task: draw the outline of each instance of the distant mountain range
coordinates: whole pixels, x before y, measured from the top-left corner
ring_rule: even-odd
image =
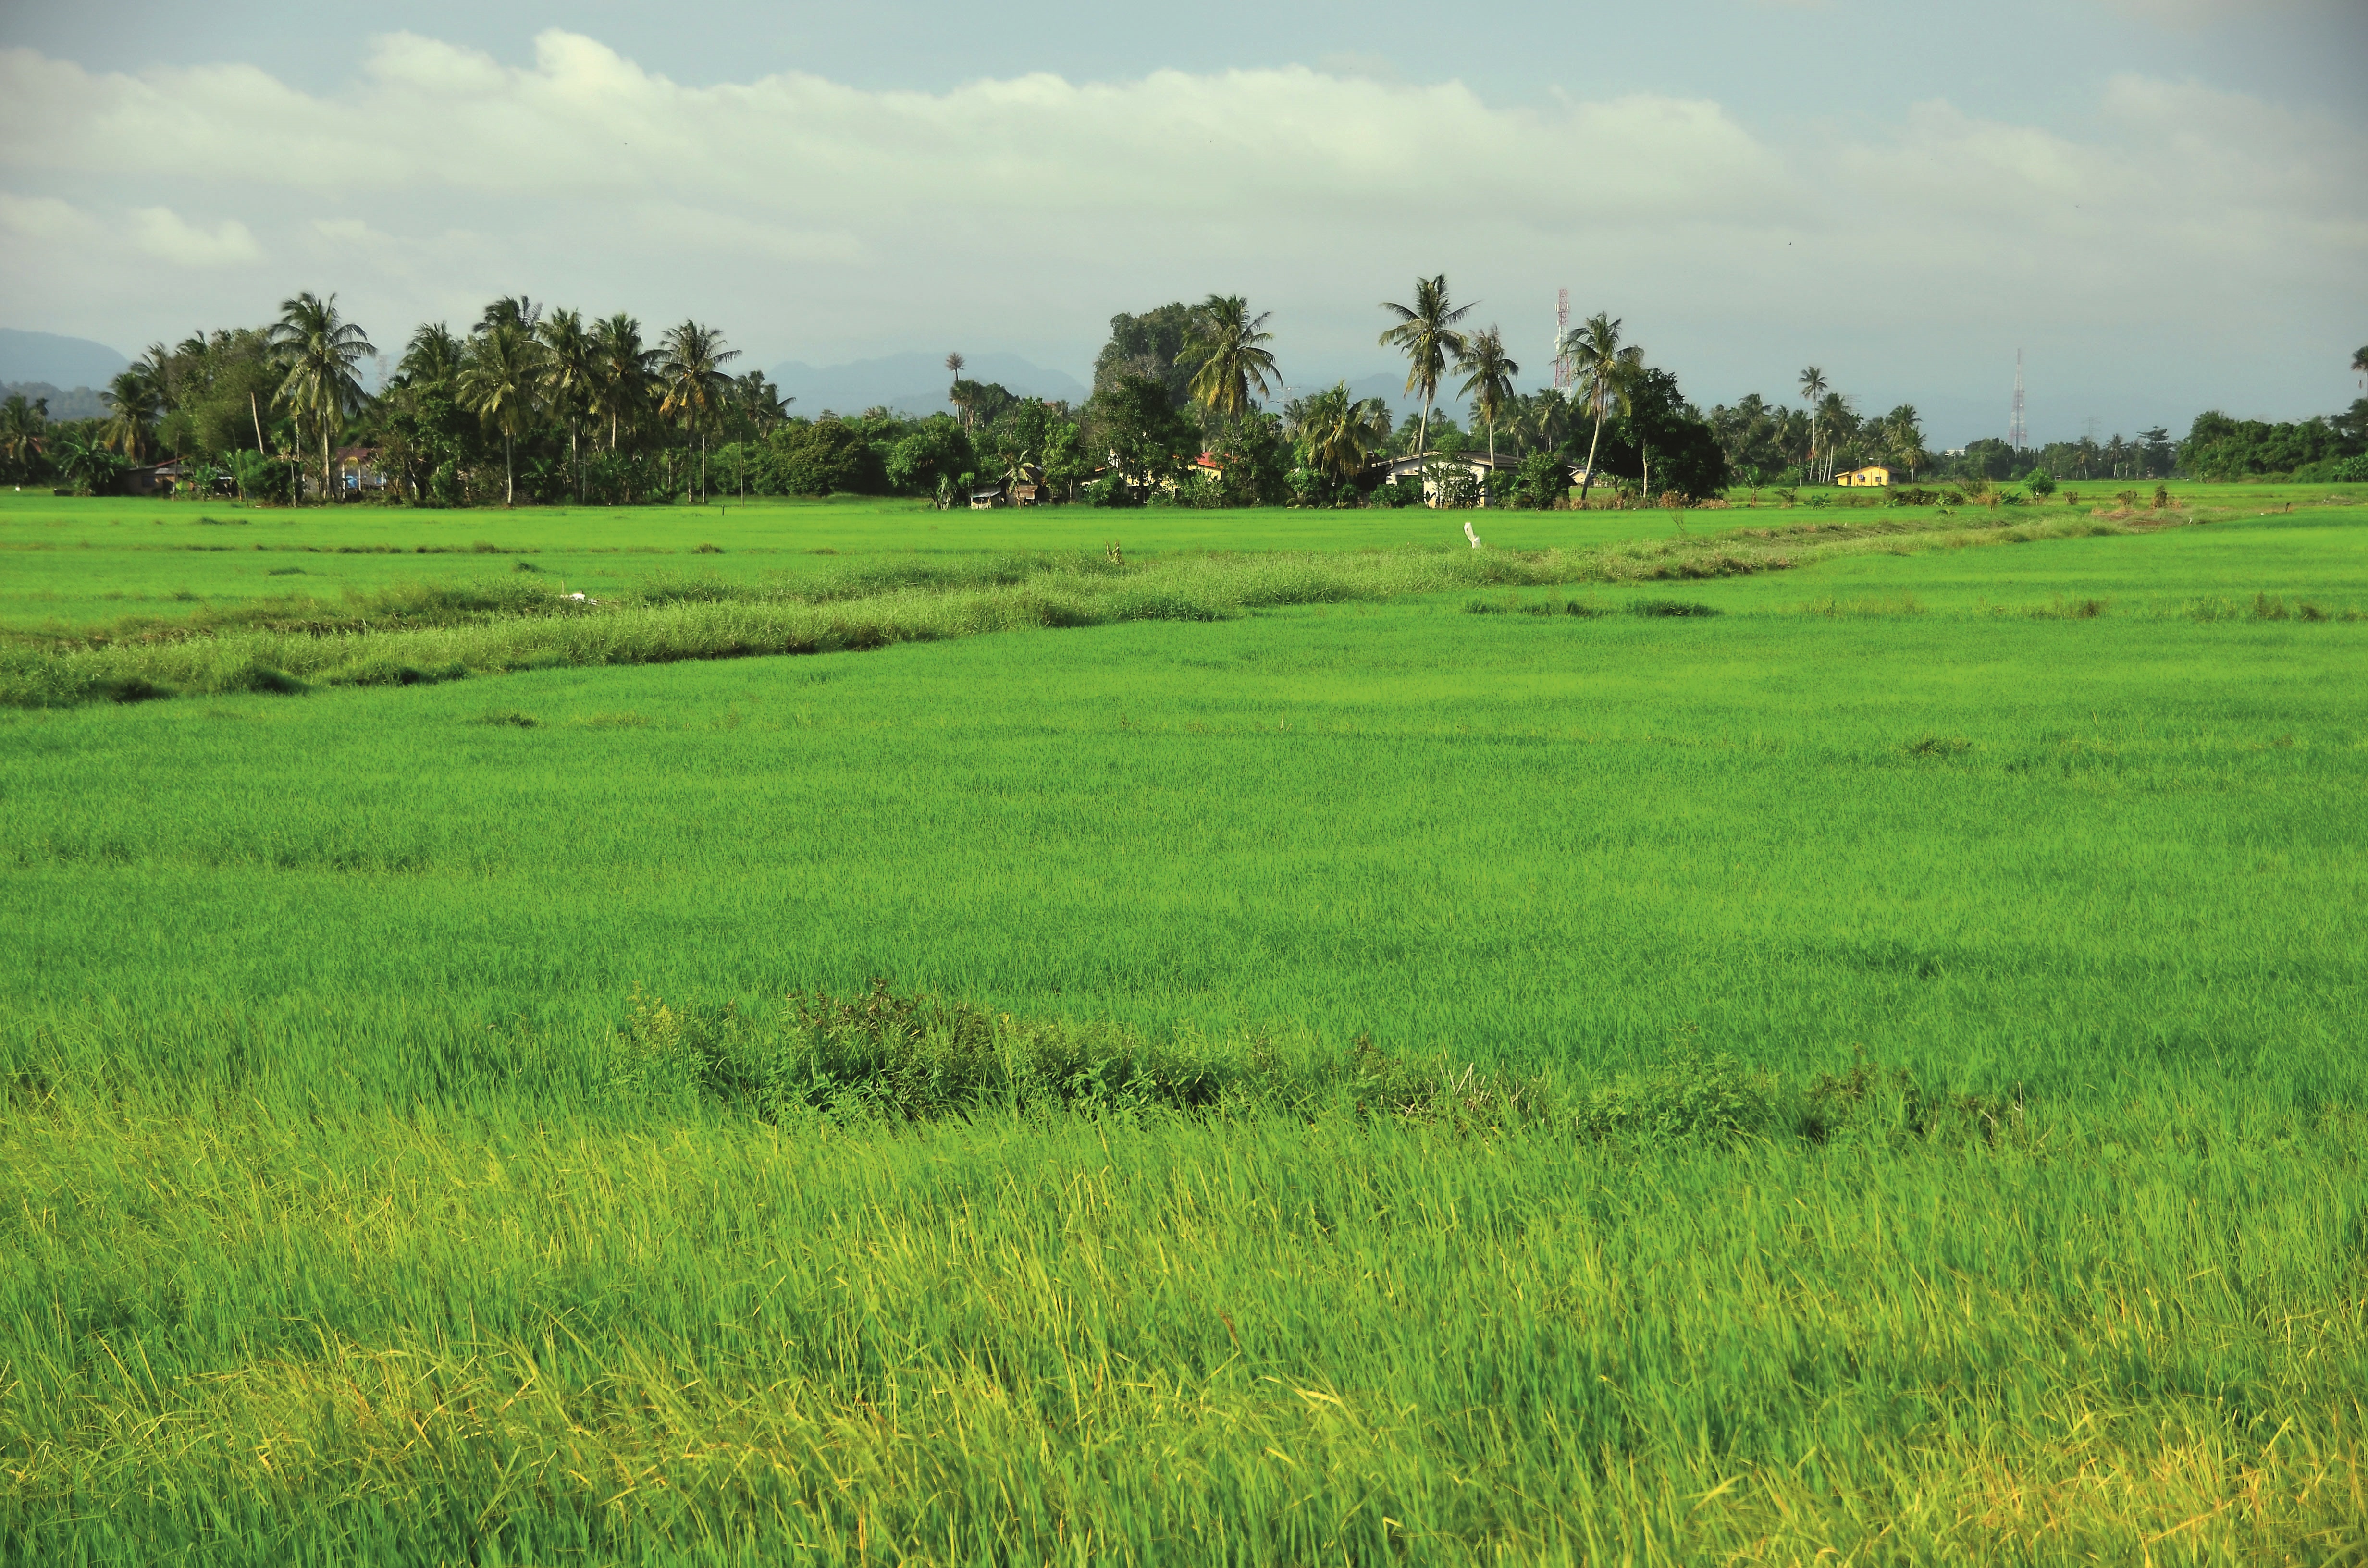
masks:
[[[56,388],[100,388],[129,365],[131,357],[94,341],[46,333],[0,328],[0,382],[23,383],[43,382]]]
[[[108,412],[98,392],[87,386],[62,389],[53,383],[43,381],[18,382],[0,381],[0,401],[21,394],[29,403],[45,403],[48,417],[56,422],[97,417]]]
[[[768,372],[784,395],[795,398],[791,415],[811,417],[827,411],[848,415],[879,405],[907,415],[953,412],[945,393],[952,380],[940,357],[916,351],[819,368],[801,362],[783,362]],[[1088,386],[1064,371],[1043,368],[1008,353],[986,353],[969,358],[963,374],[969,380],[999,383],[1016,394],[1082,403],[1089,393]]]

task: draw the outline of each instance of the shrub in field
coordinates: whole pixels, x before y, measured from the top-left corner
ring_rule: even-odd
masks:
[[[1778,1121],[1779,1097],[1773,1082],[1725,1054],[1691,1053],[1585,1093],[1574,1109],[1570,1124],[1581,1136],[1652,1142],[1685,1140],[1732,1142],[1774,1131]]]
[[[1932,1091],[1918,1084],[1909,1073],[1861,1061],[1845,1074],[1819,1075],[1812,1082],[1797,1108],[1796,1129],[1804,1139],[1820,1143],[1852,1135],[1895,1143],[1915,1141],[1997,1142],[2020,1138],[2028,1131],[2028,1109],[2020,1088],[2005,1096]]]
[[[1474,1131],[1521,1127],[1591,1142],[1638,1144],[1780,1139],[1824,1142],[1855,1131],[1890,1141],[1974,1133],[1989,1140],[2022,1127],[2021,1101],[1929,1091],[1907,1074],[1865,1063],[1796,1088],[1727,1054],[1687,1048],[1663,1062],[1587,1084],[1480,1068],[1435,1053],[1387,1052],[1361,1035],[1344,1055],[1280,1051],[1269,1038],[1156,1040],[1113,1024],[1019,1019],[961,1002],[898,991],[878,978],[860,994],[792,991],[775,1010],[674,1005],[635,990],[615,1039],[606,1081],[611,1095],[750,1114],[767,1121],[931,1122],[996,1112],[1347,1115]],[[534,722],[525,715],[488,714],[484,723]]]
[[[933,1120],[996,1108],[1109,1110],[1204,1108],[1246,1087],[1260,1072],[1255,1055],[1221,1056],[1183,1042],[1157,1043],[1113,1026],[1024,1023],[964,1004],[894,991],[877,979],[868,992],[849,998],[818,991],[791,993],[774,1014],[755,1017],[730,1005],[718,1008],[678,1007],[635,992],[619,1038],[611,1085],[624,1092],[715,1100],[775,1120],[807,1113],[845,1119]]]

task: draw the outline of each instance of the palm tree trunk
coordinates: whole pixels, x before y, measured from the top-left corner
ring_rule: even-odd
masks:
[[[324,476],[322,505],[327,506],[331,498],[329,429],[325,415],[323,420],[321,436]]]
[[[515,494],[513,437],[506,433],[505,441],[506,478],[506,508],[514,506]]]
[[[1591,489],[1596,454],[1599,446],[1603,415],[1602,408],[1599,403],[1595,424],[1579,498],[1580,509],[1584,511],[1588,493]]]

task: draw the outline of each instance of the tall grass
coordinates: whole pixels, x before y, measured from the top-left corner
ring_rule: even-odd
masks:
[[[0,1147],[12,1267],[0,1278],[0,1551],[25,1562],[1025,1562],[1967,1561],[2338,1561],[2364,1544],[2362,1208],[2343,1161],[2361,1123],[2250,1125],[2207,1100],[2055,1122],[2027,1142],[1611,1140],[1338,1114],[1208,1118],[994,1111],[916,1127],[673,1111],[380,1109],[328,1117],[251,1100],[199,1108],[56,1094],[15,1103]]]
[[[463,585],[400,585],[339,603],[300,597],[255,601],[174,623],[142,619],[94,634],[28,640],[0,653],[0,705],[36,707],[211,692],[301,690],[304,685],[411,685],[510,670],[833,652],[979,635],[1025,627],[1085,627],[1141,620],[1212,620],[1282,606],[1349,602],[1475,587],[1570,584],[1649,584],[1748,575],[1859,552],[2093,535],[2113,526],[2072,518],[1976,528],[1903,522],[1739,531],[1717,538],[1627,543],[1576,551],[1378,551],[1336,555],[1197,555],[1122,565],[1099,557],[1011,556],[961,562],[872,562],[766,585],[660,577],[628,598],[601,603],[520,575]]]

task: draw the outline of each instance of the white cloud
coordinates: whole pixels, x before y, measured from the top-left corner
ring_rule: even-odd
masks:
[[[131,215],[130,231],[140,250],[157,259],[185,267],[217,267],[261,260],[263,254],[245,224],[234,219],[224,219],[209,228],[185,220],[167,207],[141,208]]]
[[[20,196],[0,191],[0,227],[14,236],[39,243],[60,244],[91,241],[104,233],[104,226],[89,214],[60,199]]]

